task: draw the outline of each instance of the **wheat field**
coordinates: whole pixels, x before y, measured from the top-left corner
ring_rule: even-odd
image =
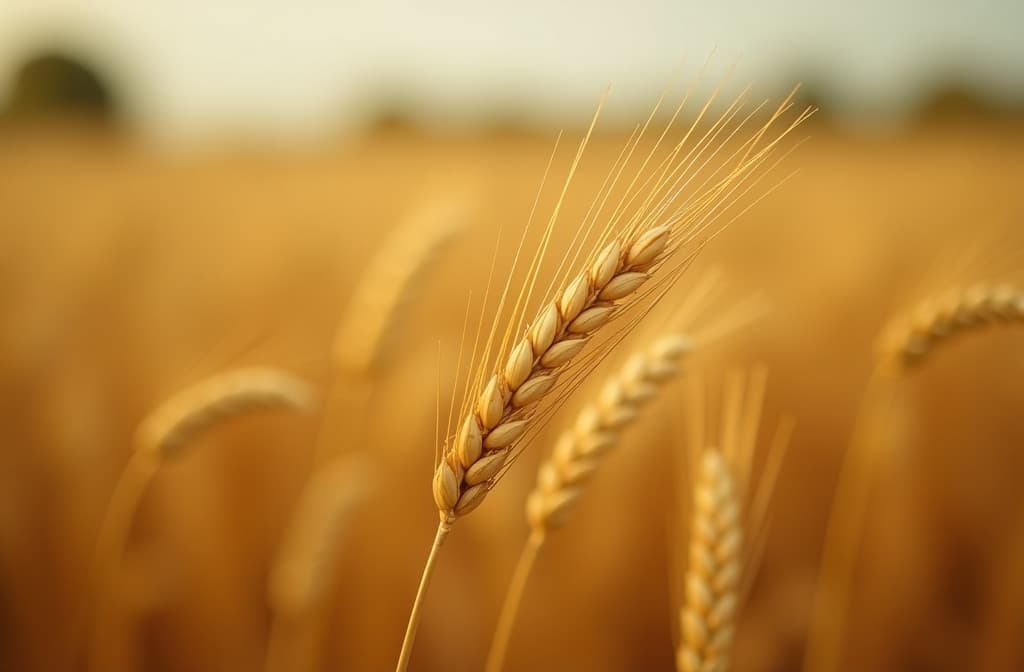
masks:
[[[393,670],[438,516],[435,427],[460,383],[460,339],[483,318],[466,308],[473,289],[487,282],[498,235],[510,246],[525,226],[555,140],[554,132],[507,129],[472,135],[435,135],[398,127],[314,149],[285,151],[236,146],[172,153],[117,132],[50,126],[0,132],[0,267],[3,448],[0,452],[0,670]],[[446,541],[424,604],[410,670],[482,670],[519,552],[530,533],[525,502],[556,439],[634,351],[663,333],[703,279],[718,273],[723,287],[702,311],[719,320],[756,293],[766,308],[686,356],[681,378],[699,372],[711,411],[729,407],[730,372],[760,364],[768,372],[761,415],[765,432],[791,417],[795,426],[766,509],[770,523],[735,619],[729,670],[798,671],[822,614],[813,610],[826,529],[843,462],[885,350],[888,323],[905,314],[928,358],[886,378],[885,418],[872,425],[873,477],[863,482],[864,510],[836,670],[1012,670],[1024,667],[1024,531],[1018,482],[1023,475],[1019,303],[975,302],[980,318],[953,324],[956,312],[913,313],[927,297],[1020,283],[1024,242],[1024,125],[1015,120],[940,119],[884,134],[856,134],[814,117],[792,134],[792,152],[760,188],[774,190],[699,251],[650,313],[563,390],[496,487]],[[588,479],[567,526],[546,538],[523,592],[504,670],[674,670],[685,576],[677,530],[687,528],[690,479],[685,381],[665,383]],[[311,385],[309,411],[272,407],[216,422],[156,471],[138,497],[114,570],[90,598],[90,568],[107,507],[135,448],[138,425],[166,399],[211,376],[248,367],[276,367]],[[580,163],[548,245],[566,250],[627,137],[597,129]],[[414,232],[439,221],[448,228],[418,273],[375,257],[404,226]],[[315,581],[293,594],[271,581],[290,538],[318,552]],[[303,492],[310,476],[334,459],[354,459],[323,493]],[[582,130],[568,130],[550,173],[560,186]],[[360,285],[369,268],[402,291],[378,296]],[[385,326],[346,314],[350,302],[392,315]],[[379,353],[338,340],[388,332]],[[301,530],[293,530],[307,500],[324,509]],[[351,497],[330,497],[346,478],[357,478]],[[759,451],[749,467],[754,478],[768,461]],[[554,203],[549,194],[538,206],[546,218]]]

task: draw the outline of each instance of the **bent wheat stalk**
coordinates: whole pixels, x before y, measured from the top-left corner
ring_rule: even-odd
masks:
[[[827,527],[804,668],[805,672],[829,672],[837,668],[842,655],[842,640],[849,608],[854,574],[863,532],[871,486],[877,476],[883,459],[882,445],[889,416],[897,401],[899,383],[914,371],[922,367],[935,348],[965,332],[991,325],[1018,323],[1024,320],[1024,292],[1011,285],[977,285],[964,290],[953,290],[926,299],[905,316],[895,320],[883,335],[874,370],[869,379],[846,454],[842,463]]]
[[[364,500],[370,489],[370,469],[364,458],[356,454],[337,458],[317,469],[302,492],[274,563],[268,583],[268,596],[272,614],[271,633],[267,656],[267,672],[278,670],[299,671],[317,669],[316,659],[321,627],[321,602],[332,586],[343,533],[354,509]]]
[[[455,436],[445,442],[433,479],[433,493],[440,520],[414,601],[397,666],[399,672],[407,669],[420,618],[425,591],[433,573],[440,548],[456,520],[477,508],[518,456],[522,440],[544,421],[542,402],[556,400],[559,380],[575,364],[595,361],[583,353],[589,342],[619,314],[649,298],[648,308],[681,273],[686,263],[665,269],[667,260],[681,247],[707,242],[708,230],[734,201],[731,196],[756,170],[786,133],[803,120],[803,114],[775,140],[757,148],[765,132],[789,107],[788,99],[756,133],[733,153],[740,158],[723,176],[717,169],[695,188],[696,192],[679,201],[694,176],[707,163],[693,165],[718,135],[709,131],[688,154],[680,156],[687,140],[678,143],[646,182],[630,192],[597,237],[597,241],[576,274],[554,284],[532,322],[520,332],[525,309],[536,286],[544,254],[564,198],[597,118],[591,125],[573,163],[524,284],[516,295],[509,295],[512,276],[507,276],[498,311],[512,297],[513,311],[502,332],[495,316],[475,375],[459,414]],[[582,247],[600,211],[600,206],[580,229]],[[573,267],[583,248],[568,251],[559,270]],[[639,291],[663,267],[662,285]],[[636,211],[622,224],[625,208],[636,201]],[[596,202],[603,206],[608,194],[601,191]],[[726,114],[724,124],[736,113],[734,105]],[[721,123],[711,127],[721,132]]]
[[[153,478],[165,461],[177,458],[185,447],[201,433],[227,419],[261,409],[280,408],[307,410],[312,406],[314,392],[305,382],[283,371],[267,367],[249,367],[211,377],[183,391],[162,404],[141,423],[136,434],[134,450],[116,485],[102,522],[86,584],[86,598],[80,618],[80,626],[84,629],[90,603],[96,599],[95,638],[102,638],[107,606],[103,601],[122,557],[137,509]],[[93,654],[99,653],[99,646],[92,646]]]

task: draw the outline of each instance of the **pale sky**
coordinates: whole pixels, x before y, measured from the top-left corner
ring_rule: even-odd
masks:
[[[994,97],[1024,99],[1024,0],[911,0],[727,2],[540,0],[494,3],[481,0],[298,0],[291,3],[231,0],[0,0],[0,96],[16,63],[37,45],[71,44],[119,77],[138,126],[158,134],[199,135],[233,129],[286,136],[329,134],[345,122],[357,123],[369,100],[388,92],[416,102],[424,118],[472,121],[509,106],[540,120],[577,122],[589,114],[605,85],[613,85],[613,99],[634,118],[634,104],[645,108],[680,65],[694,71],[714,47],[718,51],[713,69],[718,75],[738,60],[735,83],[756,82],[762,92],[778,94],[803,75],[826,81],[853,116],[912,104],[939,68],[954,70]]]

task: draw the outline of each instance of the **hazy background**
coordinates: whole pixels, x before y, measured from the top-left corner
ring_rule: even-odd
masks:
[[[718,64],[740,63],[733,89],[752,81],[765,90],[804,80],[824,105],[847,121],[892,121],[913,113],[940,89],[959,88],[993,106],[1024,105],[1024,5],[1016,0],[865,2],[587,2],[582,0],[493,3],[469,0],[330,2],[135,2],[128,0],[4,0],[0,13],[0,97],[9,96],[20,66],[44,49],[59,49],[91,66],[108,83],[131,122],[147,133],[185,138],[251,134],[287,139],[309,138],[361,126],[385,111],[446,127],[514,120],[578,125],[589,114],[601,89],[612,83],[618,102],[611,115],[623,123],[633,119],[680,69],[692,73],[716,46]]]

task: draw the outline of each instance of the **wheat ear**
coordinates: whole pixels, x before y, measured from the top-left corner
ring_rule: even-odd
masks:
[[[587,406],[581,411],[571,429],[561,434],[550,457],[541,464],[536,485],[527,500],[527,519],[534,533],[543,536],[550,530],[563,525],[588,482],[610,450],[618,444],[622,432],[638,419],[640,411],[658,395],[658,387],[677,375],[679,361],[692,350],[691,340],[682,334],[671,334],[660,339],[646,350],[633,355],[618,373],[607,380],[596,402]]]
[[[676,663],[679,672],[726,672],[734,633],[742,570],[743,531],[740,521],[740,504],[733,475],[722,453],[716,447],[703,451],[694,485],[688,563],[685,579],[685,602],[680,614],[681,640],[677,650]]]
[[[314,397],[313,391],[305,382],[286,372],[268,367],[249,367],[210,377],[170,398],[144,419],[136,433],[134,449],[116,485],[101,524],[92,561],[86,583],[86,598],[79,619],[83,634],[91,600],[97,599],[95,626],[96,638],[101,637],[107,607],[102,600],[121,560],[137,509],[159,467],[165,460],[177,457],[185,446],[200,433],[227,418],[266,408],[309,409]]]
[[[343,535],[354,509],[364,501],[370,489],[371,470],[364,457],[355,454],[336,458],[316,470],[302,492],[273,565],[268,585],[268,596],[272,614],[271,633],[267,656],[267,670],[316,670],[316,649],[321,630],[320,613],[321,601],[332,587]]]
[[[964,332],[994,324],[1024,321],[1024,292],[1011,285],[984,286],[978,285],[962,291],[952,291],[940,296],[929,298],[912,311],[909,317],[898,321],[889,330],[887,336],[883,341],[880,355],[883,361],[887,360],[904,368],[912,368],[920,365],[936,346]]]
[[[670,227],[653,227],[639,235],[609,242],[580,274],[556,294],[558,298],[545,306],[522,338],[511,350],[502,367],[490,377],[480,393],[473,398],[454,441],[446,446],[433,478],[433,495],[441,519],[419,588],[397,669],[401,672],[406,669],[425,587],[429,582],[438,550],[458,517],[468,514],[480,504],[514,459],[513,452],[535,418],[537,405],[554,389],[560,369],[570,364],[597,331],[609,323],[612,317],[650,277],[649,272],[664,260],[669,241]]]
[[[211,377],[185,390],[163,403],[140,424],[136,437],[136,451],[155,451],[163,459],[174,457],[199,434],[226,419],[263,409],[284,408],[299,410],[310,410],[315,396],[309,385],[300,379],[284,371],[269,367],[248,367]]]
[[[536,485],[526,499],[526,518],[531,530],[511,579],[496,627],[485,668],[486,672],[498,672],[503,668],[519,608],[532,567],[549,532],[565,524],[588,482],[620,440],[625,430],[640,419],[643,408],[657,397],[662,387],[680,375],[682,360],[696,349],[700,349],[759,317],[767,307],[756,295],[738,303],[716,319],[698,329],[686,325],[710,304],[720,302],[720,273],[714,271],[706,274],[692,289],[672,319],[674,330],[633,354],[620,369],[606,379],[595,401],[583,407],[571,426],[558,437],[551,455],[540,464]]]
[[[691,340],[682,334],[671,334],[660,339],[651,346],[634,354],[620,370],[607,379],[596,402],[587,406],[581,411],[571,429],[562,433],[556,442],[552,455],[541,464],[535,489],[527,496],[526,515],[531,531],[511,580],[495,631],[485,668],[486,672],[499,672],[503,667],[517,613],[532,567],[549,531],[565,523],[576,501],[582,494],[587,483],[628,426],[638,420],[641,409],[657,395],[658,387],[674,377],[678,371],[678,361],[691,350]]]
[[[539,411],[541,402],[554,397],[559,377],[576,361],[587,361],[580,355],[589,341],[613,319],[641,297],[653,294],[652,303],[662,296],[666,286],[637,293],[679,247],[707,242],[708,229],[735,200],[730,197],[766,159],[780,140],[807,117],[802,113],[780,136],[758,148],[763,135],[791,105],[788,98],[759,130],[735,151],[740,163],[723,176],[716,170],[695,190],[699,192],[680,203],[678,199],[692,180],[693,154],[679,157],[686,140],[680,142],[644,184],[631,183],[629,200],[624,200],[600,233],[595,248],[577,274],[553,284],[555,288],[524,332],[519,332],[523,307],[527,305],[537,282],[541,262],[567,190],[597,118],[596,114],[574,161],[546,229],[540,251],[531,264],[529,278],[514,300],[513,315],[502,334],[494,328],[487,340],[475,382],[469,388],[452,441],[446,441],[433,477],[433,496],[441,518],[418,586],[397,665],[398,672],[408,668],[423,602],[442,545],[456,519],[476,509],[518,456],[519,444],[544,415]],[[626,224],[621,223],[622,207],[632,205],[648,185],[650,189]],[[669,287],[685,267],[685,263],[666,270],[663,280]],[[511,274],[506,280],[499,307],[509,298]],[[574,263],[582,249],[578,247],[562,258]],[[593,221],[579,229],[584,241],[592,230]],[[704,148],[717,136],[712,132],[697,143]],[[726,123],[735,113],[735,103],[724,116]],[[608,194],[600,194],[596,202],[603,203]]]
[[[514,346],[497,373],[491,376],[462,421],[458,434],[435,471],[433,493],[442,521],[449,526],[459,517],[475,509],[494,485],[535,415],[534,409],[554,387],[559,374],[583,349],[590,340],[650,277],[649,272],[664,259],[671,231],[669,227],[659,226],[637,235],[608,243],[588,266],[557,294],[558,298],[543,308],[523,338]]]
[[[735,370],[726,379],[720,420],[715,437],[715,424],[707,413],[703,383],[697,375],[690,377],[691,388],[687,410],[689,460],[687,470],[690,474],[689,523],[685,571],[678,616],[676,663],[679,672],[725,672],[728,668],[739,610],[749,590],[767,538],[767,510],[788,445],[793,423],[787,419],[780,423],[755,479],[754,466],[767,375],[763,369],[755,368],[749,375]]]
[[[465,209],[453,203],[434,202],[416,205],[409,214],[385,239],[360,278],[338,327],[334,341],[335,364],[341,372],[351,376],[366,374],[377,368],[388,358],[397,335],[402,317],[421,289],[423,278],[437,265],[445,248],[464,230],[467,220]]]
[[[379,373],[392,358],[409,307],[415,303],[424,286],[423,280],[439,265],[445,251],[466,228],[469,210],[459,201],[434,200],[415,204],[394,230],[388,234],[358,280],[336,330],[333,345],[333,362],[322,415],[314,444],[314,464],[321,463],[338,450],[335,425],[346,417],[363,418],[373,403],[373,374]],[[366,423],[362,421],[344,426],[345,442],[359,446],[365,441]]]
[[[804,664],[804,672],[829,672],[838,668],[842,652],[842,638],[850,603],[854,575],[866,517],[871,485],[877,476],[884,455],[882,451],[886,425],[897,399],[899,382],[907,375],[920,368],[935,348],[960,334],[990,325],[1016,323],[1024,319],[1024,292],[1011,284],[976,285],[966,290],[953,290],[926,299],[906,315],[895,319],[884,332],[873,371],[865,390],[846,454],[842,463],[824,540],[820,573]]]

